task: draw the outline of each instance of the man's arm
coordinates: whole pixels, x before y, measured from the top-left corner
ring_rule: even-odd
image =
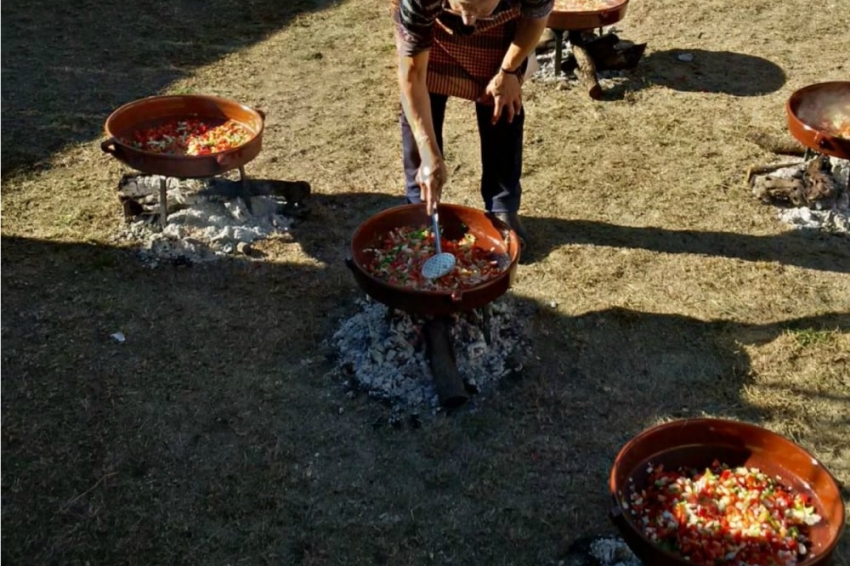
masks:
[[[548,21],[548,16],[538,17],[528,17],[523,15],[518,22],[516,33],[502,61],[501,69],[491,81],[485,91],[494,101],[494,111],[492,119],[493,124],[497,123],[501,118],[503,111],[507,113],[507,122],[512,122],[514,117],[522,111],[522,100],[521,81],[518,75],[504,72],[512,72],[518,69],[524,60],[533,52]]]
[[[417,145],[421,161],[418,176],[426,209],[430,212],[440,200],[443,186],[447,177],[447,170],[438,143],[431,110],[430,98],[426,84],[427,69],[429,54],[427,50],[411,56],[399,55],[398,77],[403,110]]]
[[[398,79],[401,96],[402,108],[415,140],[421,160],[417,178],[422,190],[422,196],[429,211],[439,201],[447,172],[437,140],[426,82],[430,49],[433,39],[433,26],[442,5],[441,0],[400,0],[394,13],[398,59]]]
[[[430,99],[426,84],[429,51],[425,50],[412,56],[400,55],[398,65],[398,77],[403,109],[414,136],[423,161],[429,158],[433,161],[442,158],[436,139],[436,135],[431,112]]]
[[[522,63],[534,50],[546,26],[548,19],[548,15],[543,17],[533,18],[522,16],[518,21],[516,34],[503,59],[502,64],[502,69],[509,71],[515,71]]]

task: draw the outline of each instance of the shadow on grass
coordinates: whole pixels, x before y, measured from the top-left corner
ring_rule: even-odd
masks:
[[[741,260],[774,262],[827,272],[850,273],[850,253],[844,236],[798,230],[770,236],[758,236],[728,232],[710,232],[691,230],[672,230],[661,228],[620,226],[601,222],[577,220],[571,221],[551,218],[527,217],[524,221],[529,231],[534,237],[534,247],[524,260],[529,263],[542,259],[558,247],[572,244],[641,249],[664,253],[680,253],[732,258]]]
[[[673,230],[661,228],[620,226],[601,222],[524,216],[523,220],[533,239],[533,246],[522,262],[531,263],[542,260],[556,248],[566,245],[590,245],[649,250],[661,253],[680,254],[694,254],[752,261],[774,262],[827,272],[850,273],[850,254],[843,236],[799,230],[772,236],[758,236],[728,232],[705,232],[693,230]],[[310,198],[311,210],[318,213],[317,220],[306,224],[299,241],[309,255],[324,261],[339,260],[339,254],[348,244],[348,240],[358,225],[370,216],[387,208],[404,204],[404,198],[377,193],[351,193],[334,195],[315,194]],[[329,242],[326,237],[330,230],[337,235],[337,243]]]
[[[741,97],[759,96],[778,91],[786,83],[786,75],[782,68],[768,60],[755,56],[725,51],[714,51],[699,49],[673,49],[669,50],[651,52],[640,61],[639,70],[649,85],[663,86],[678,91],[724,94]]]
[[[731,320],[704,320],[672,314],[649,313],[620,308],[606,309],[566,318],[544,307],[536,327],[545,335],[536,340],[537,377],[516,387],[517,405],[527,404],[557,432],[555,442],[579,447],[583,461],[597,478],[606,478],[616,453],[634,436],[660,419],[701,417],[707,414],[759,424],[767,420],[782,421],[786,410],[759,408],[743,400],[743,392],[753,381],[751,359],[740,346],[767,344],[788,331],[850,331],[850,312],[834,312],[764,324],[746,324]],[[805,437],[791,439],[804,444],[817,442],[826,454],[841,447],[849,425],[846,419],[811,414],[794,416],[807,422]],[[811,401],[844,401],[844,396],[813,390],[795,391]],[[605,524],[601,521],[595,525],[579,524],[569,537],[581,535],[598,536]],[[850,557],[850,534],[845,529],[837,553]],[[838,482],[845,505],[849,502],[847,487]],[[603,489],[593,485],[579,485],[577,490]],[[602,494],[597,505],[603,508],[607,498]],[[568,548],[565,557],[568,563],[573,554]],[[558,462],[568,469],[573,462]],[[567,433],[571,428],[584,434]],[[583,566],[593,562],[576,562]]]
[[[332,557],[349,557],[354,564],[372,564],[391,554],[401,563],[425,563],[428,555],[457,557],[457,563],[495,563],[508,554],[523,564],[552,556],[563,534],[609,530],[605,481],[614,455],[624,442],[659,415],[687,416],[706,411],[756,422],[765,416],[740,398],[750,372],[750,359],[733,344],[767,342],[788,329],[850,329],[850,313],[830,313],[762,326],[611,308],[568,318],[537,304],[534,324],[536,356],[525,375],[479,409],[417,431],[372,430],[378,404],[350,401],[325,377],[320,347],[360,293],[343,263],[345,237],[370,214],[399,203],[401,199],[369,193],[313,196],[311,217],[296,229],[296,241],[322,263],[286,264],[234,261],[153,270],[142,267],[130,250],[6,237],[2,240],[3,329],[2,433],[4,507],[2,553],[10,563],[197,564],[211,563],[296,564],[334,563]],[[118,330],[127,338],[122,344],[110,337]]]
[[[292,22],[300,14],[324,9],[346,0],[254,0],[248,3],[229,0],[197,0],[116,2],[40,0],[34,2],[12,3],[4,6],[2,23],[3,45],[3,144],[2,151],[3,175],[33,165],[68,145],[97,138],[109,113],[121,105],[136,99],[157,94],[174,81],[192,73],[194,69],[246,48]]]

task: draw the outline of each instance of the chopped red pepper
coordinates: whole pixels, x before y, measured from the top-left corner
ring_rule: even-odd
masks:
[[[245,126],[233,120],[215,122],[198,119],[171,120],[154,127],[139,129],[132,132],[132,138],[121,140],[125,143],[140,150],[161,154],[197,156],[223,152],[241,146],[249,140],[252,134]]]
[[[631,514],[642,528],[644,535],[664,548],[679,553],[696,566],[714,566],[719,563],[740,566],[794,566],[809,550],[810,526],[821,521],[807,495],[794,492],[755,468],[738,467],[734,469],[715,461],[712,466],[701,472],[694,470],[665,471],[662,465],[649,467],[646,487],[631,494],[629,504]]]
[[[427,227],[404,226],[395,228],[377,238],[375,247],[364,250],[370,255],[364,266],[370,274],[393,285],[418,290],[431,291],[465,289],[475,286],[496,276],[504,270],[507,258],[492,248],[488,250],[476,245],[476,238],[472,233],[466,233],[460,240],[452,240],[442,237],[440,243],[443,252],[452,253],[456,258],[456,263],[452,272],[436,280],[426,279],[422,274],[422,264],[436,253],[436,249],[433,232]]]

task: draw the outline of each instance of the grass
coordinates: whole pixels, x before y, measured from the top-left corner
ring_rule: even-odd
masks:
[[[43,0],[4,9],[2,191],[2,559],[11,564],[554,564],[568,560],[571,544],[587,535],[609,533],[607,475],[618,449],[644,427],[671,419],[704,415],[746,420],[786,435],[812,452],[840,482],[849,500],[850,254],[845,236],[791,232],[741,182],[748,166],[776,159],[746,139],[754,129],[787,136],[782,106],[793,90],[816,81],[846,80],[847,9],[812,10],[808,2],[633,2],[617,33],[650,46],[638,69],[609,88],[604,101],[592,101],[578,88],[531,82],[524,92],[527,113],[523,213],[536,244],[532,261],[521,267],[512,293],[536,311],[531,327],[534,351],[521,376],[484,401],[477,412],[461,411],[417,429],[372,426],[386,421],[386,408],[362,398],[350,400],[327,374],[334,362],[317,354],[360,294],[344,263],[348,238],[364,218],[402,200],[393,39],[383,0],[278,2],[214,0],[199,11],[189,3],[74,4]],[[100,149],[103,121],[117,106],[146,95],[187,92],[225,95],[267,112],[263,151],[245,169],[251,177],[309,181],[314,191],[311,217],[286,238],[266,244],[267,260],[147,269],[128,245],[114,242],[123,217],[114,192],[124,168]],[[445,136],[452,177],[446,199],[478,207],[479,155],[471,107],[450,101]],[[850,565],[850,540],[845,530],[834,563]],[[117,330],[128,337],[122,345],[109,338]],[[695,55],[687,65],[675,57],[684,51]]]

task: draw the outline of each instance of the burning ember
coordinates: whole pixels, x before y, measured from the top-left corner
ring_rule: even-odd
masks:
[[[753,195],[765,203],[778,206],[780,210],[778,215],[781,221],[798,229],[813,229],[837,233],[850,233],[850,188],[848,188],[848,178],[850,174],[850,161],[826,156],[820,156],[808,161],[801,160],[795,163],[785,163],[761,168],[766,173],[750,175],[749,182]]]
[[[154,175],[124,176],[119,185],[119,198],[123,204],[127,223],[117,239],[139,242],[142,247],[140,254],[144,263],[153,267],[163,262],[189,264],[209,261],[238,254],[251,255],[251,243],[286,234],[295,223],[306,215],[308,210],[304,203],[310,192],[309,184],[303,182],[263,181],[247,180],[243,183],[222,178],[202,180],[166,178],[168,214],[164,225],[160,222],[161,210],[159,199],[160,176]]]
[[[421,321],[401,311],[394,311],[390,316],[385,305],[367,299],[356,301],[360,311],[342,323],[328,343],[339,353],[335,372],[342,380],[348,395],[352,398],[362,392],[374,399],[381,400],[391,407],[390,423],[397,424],[404,413],[416,420],[424,412],[435,414],[441,409],[426,353]],[[522,370],[522,360],[531,348],[526,332],[531,310],[506,294],[490,304],[491,314],[488,323],[490,343],[485,338],[483,317],[476,311],[452,315],[449,330],[458,369],[470,394],[489,392],[504,378]]]

